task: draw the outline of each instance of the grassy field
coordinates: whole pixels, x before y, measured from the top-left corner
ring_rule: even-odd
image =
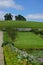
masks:
[[[24,49],[22,50],[26,49],[26,50],[30,55],[31,56],[32,55],[36,57],[43,57],[43,50],[29,50],[29,48],[34,48],[32,49],[37,48],[43,48],[43,39],[36,35],[31,32],[18,32],[17,34],[17,38],[15,39],[14,46],[20,49]],[[22,60],[18,59],[18,56],[19,54],[15,52],[16,51],[12,48],[11,44],[7,44],[9,45],[6,45],[3,47],[4,53],[6,64],[7,65],[26,65],[25,63],[26,61],[25,60],[27,59]],[[10,39],[7,33],[8,32],[4,32],[4,39],[3,37],[4,41],[8,41],[11,42],[11,37]],[[29,60],[28,65],[33,65],[35,61],[35,64],[36,65],[42,65],[38,62],[36,62],[38,60],[34,61],[32,64]]]
[[[39,57],[43,58],[43,50],[36,50],[34,49],[38,49],[43,48],[43,39],[41,38],[40,37],[40,36],[35,34],[31,32],[17,32],[17,36],[14,42],[14,46],[12,47],[12,45],[10,44],[8,44],[3,47],[4,53],[6,64],[7,65],[27,65],[27,63],[26,59],[19,59],[18,57],[22,58],[21,54],[20,56],[18,52],[15,52],[15,50],[13,47],[19,48],[17,49],[23,49],[20,51],[24,50],[31,56],[33,56],[37,58]],[[3,40],[6,41],[12,42],[10,37],[9,37],[7,32],[4,32]],[[39,62],[36,60],[34,61],[33,59],[33,62],[30,62],[28,59],[28,65],[41,65],[41,62]],[[31,49],[32,49],[34,50],[30,50]],[[30,59],[31,59],[31,58],[30,57]]]
[[[15,47],[19,48],[20,49],[31,49],[29,48],[36,49],[40,48],[38,49],[43,48],[43,39],[36,35],[31,32],[17,32],[17,36],[14,43]],[[11,41],[11,37],[10,39],[7,33],[8,32],[5,32],[4,35],[4,41]]]
[[[43,39],[36,35],[30,32],[18,32],[18,35],[14,43],[15,46],[21,49],[25,49],[34,48],[32,49],[39,48],[43,48]]]
[[[43,57],[43,50],[36,50],[34,49],[38,49],[42,48],[41,49],[43,48],[43,38],[42,38],[38,35],[35,34],[31,32],[17,32],[17,36],[14,42],[14,46],[18,48],[18,49],[22,49],[27,51],[30,55],[32,55],[36,57]],[[2,31],[2,29],[7,27],[10,28],[8,27],[19,28],[43,28],[43,23],[41,22],[42,23],[38,22],[32,22],[18,21],[2,21],[4,22],[0,22],[0,28]],[[15,53],[14,49],[10,46],[12,45],[6,45],[3,47],[5,59],[6,63],[6,65],[26,65],[28,64],[25,64],[24,60],[21,60],[21,62],[18,58],[18,53]],[[12,42],[10,37],[9,37],[7,32],[4,32],[3,40],[4,42],[7,41]],[[40,63],[36,62],[35,65],[42,65]],[[28,65],[32,65],[33,65],[33,64],[29,62]],[[29,49],[33,49],[35,50],[31,50]],[[23,63],[24,64],[21,63],[22,61]],[[26,60],[26,59],[25,58],[25,60]]]
[[[29,21],[31,22],[23,21],[0,21],[0,29],[4,28],[9,27],[22,28],[43,28],[43,22],[35,22]]]

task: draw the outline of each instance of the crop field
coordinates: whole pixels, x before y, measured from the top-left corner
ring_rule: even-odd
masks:
[[[32,22],[22,21],[0,21],[0,29],[8,27],[21,28],[43,28],[43,22],[34,22],[30,21]]]

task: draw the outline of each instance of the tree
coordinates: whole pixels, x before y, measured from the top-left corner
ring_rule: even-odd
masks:
[[[13,15],[12,17],[11,13],[7,13],[7,15],[6,13],[4,17],[5,19],[6,20],[12,20]]]
[[[15,16],[15,20],[19,20],[26,21],[26,18],[21,15],[17,15],[19,16]]]
[[[7,28],[6,29],[6,30],[8,34],[8,35],[11,39],[12,42],[14,42],[16,38],[17,34],[17,30],[9,27]]]

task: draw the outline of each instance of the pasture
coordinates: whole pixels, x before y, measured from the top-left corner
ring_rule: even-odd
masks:
[[[30,22],[24,21],[0,21],[0,29],[2,29],[7,27],[20,28],[43,28],[43,22],[36,22],[28,21]]]
[[[41,48],[42,50],[43,46],[43,39],[39,37],[40,36],[33,34],[35,33],[29,32],[17,32],[17,36],[14,43],[14,46],[20,49],[31,49],[29,48],[34,49],[40,49]],[[4,35],[4,41],[10,41],[11,43],[11,37],[10,39],[7,33],[8,32],[5,32]]]
[[[14,45],[20,49],[30,49],[28,48],[34,49],[43,48],[43,39],[36,35],[30,32],[18,32],[18,35],[14,43]]]
[[[27,53],[31,55],[30,56],[32,55],[37,58],[39,57],[43,57],[43,50],[35,50],[36,48],[41,49],[39,48],[43,48],[43,39],[31,32],[17,32],[17,36],[14,42],[14,47],[17,47],[18,49],[25,50],[27,52],[29,52]],[[16,65],[14,64],[19,65],[24,65],[26,61],[25,62],[23,61],[27,59],[22,60],[18,59],[18,55],[21,56],[19,54],[15,52],[15,51],[11,45],[12,44],[8,45],[7,45],[3,47],[5,57],[6,63],[6,65],[10,65],[8,64],[12,65]],[[11,42],[11,38],[8,36],[7,32],[4,32],[4,39],[3,37],[4,41],[8,41]],[[35,62],[34,60],[32,64],[30,61],[29,60],[28,65],[33,64],[31,65],[35,64],[36,65],[41,65],[35,58]],[[34,50],[29,50],[31,48]],[[32,58],[30,58],[30,59],[31,59]],[[22,62],[22,63],[21,64],[21,62]]]
[[[43,57],[43,50],[39,50],[41,49],[43,49],[43,38],[40,37],[38,33],[38,35],[33,33],[34,32],[25,32],[21,31],[23,32],[17,31],[17,35],[15,40],[13,41],[14,45],[14,47],[18,48],[18,49],[26,51],[29,55],[30,54],[31,57],[31,55],[34,56],[33,60],[35,57],[37,58],[40,57]],[[2,21],[4,22],[0,22],[0,29],[3,30],[3,28],[8,28],[6,29],[13,28],[34,28],[32,29],[37,28],[43,28],[43,23],[41,22],[42,23],[38,22],[33,22],[19,21]],[[19,54],[20,53],[15,53],[15,51],[12,46],[11,44],[9,46],[9,44],[7,45],[6,45],[3,47],[4,53],[6,64],[7,65],[26,65],[28,64],[25,64],[24,60],[27,60],[25,59],[22,60],[18,59],[18,56],[22,58]],[[3,41],[6,42],[10,42],[10,44],[12,42],[11,37],[10,38],[6,30],[4,32]],[[28,65],[33,65],[33,64],[36,65],[41,65],[35,58],[35,61],[31,62],[29,60]],[[36,50],[37,48],[38,50]],[[31,49],[32,49],[32,50],[31,51]],[[30,58],[30,59],[31,59],[32,58]],[[22,63],[21,64],[21,62],[22,62]]]

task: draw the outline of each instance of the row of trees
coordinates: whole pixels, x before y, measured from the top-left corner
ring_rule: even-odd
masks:
[[[4,15],[5,20],[12,20],[13,19],[13,15],[11,13],[7,13],[6,15],[5,13],[5,17]],[[19,20],[26,21],[26,18],[23,16],[21,15],[17,15],[19,16],[15,16],[15,20]]]

